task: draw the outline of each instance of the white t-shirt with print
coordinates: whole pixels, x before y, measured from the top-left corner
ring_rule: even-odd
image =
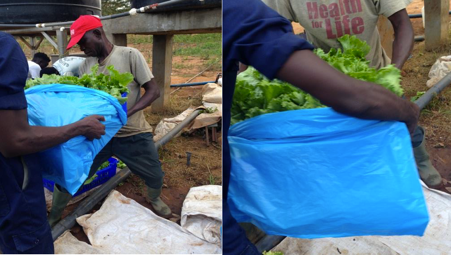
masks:
[[[346,34],[355,35],[360,39],[366,41],[372,49],[366,57],[370,62],[371,66],[378,68],[385,66],[392,62],[385,52],[380,42],[380,37],[377,27],[377,22],[380,15],[388,17],[401,10],[406,8],[411,0],[263,0],[267,5],[289,20],[300,23],[306,30],[307,40],[317,47],[321,48],[327,52],[331,48],[339,48],[340,44],[336,39]]]

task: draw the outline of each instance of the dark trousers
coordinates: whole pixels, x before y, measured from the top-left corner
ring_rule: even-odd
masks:
[[[97,155],[94,160],[89,173],[88,178],[91,178],[97,171],[101,164],[107,161],[110,157],[114,156],[121,160],[130,169],[132,173],[137,175],[143,179],[148,187],[158,189],[162,187],[164,174],[161,168],[161,164],[159,160],[159,156],[153,140],[153,135],[150,133],[143,133],[127,137],[113,137],[101,151]],[[65,189],[58,185],[58,189],[68,193]]]
[[[232,216],[229,209],[228,205],[225,201],[223,204],[223,255],[260,255],[254,244],[251,243],[247,238],[245,232]]]
[[[36,232],[43,232],[41,233],[31,233],[22,235],[19,237],[13,237],[14,242],[8,245],[0,242],[0,251],[4,254],[54,254],[54,247],[53,240],[50,227],[47,222],[44,222],[43,229]]]
[[[422,142],[424,138],[424,134],[422,130],[421,130],[418,125],[415,130],[411,141],[412,145],[413,148],[418,147]]]
[[[53,240],[50,227],[47,221],[46,212],[46,207],[43,187],[42,176],[39,171],[28,171],[24,168],[20,157],[7,159],[0,158],[0,249],[3,254],[54,254]],[[6,164],[1,163],[6,162]]]
[[[89,174],[89,178],[94,175],[102,163],[108,160],[111,156],[115,156],[126,164],[133,174],[135,174],[142,178],[150,188],[158,189],[162,187],[163,183],[163,177],[164,173],[162,171],[158,153],[153,140],[153,135],[150,133],[144,133],[126,137],[114,137],[98,154],[94,160]]]
[[[255,246],[248,240],[244,231],[230,213],[227,201],[228,195],[228,188],[230,177],[231,165],[230,150],[228,140],[228,132],[231,117],[230,114],[231,105],[234,92],[234,87],[236,76],[238,69],[224,72],[224,82],[223,99],[223,138],[224,136],[223,145],[223,216],[222,241],[223,255],[254,255],[259,254]]]

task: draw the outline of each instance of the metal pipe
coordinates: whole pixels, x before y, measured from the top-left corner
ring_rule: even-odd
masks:
[[[0,27],[8,27],[17,28],[22,27],[27,28],[32,27],[36,27],[36,24],[32,25],[34,24],[0,24]]]
[[[416,36],[414,37],[414,41],[419,42],[426,40],[425,39],[424,35],[419,35],[421,36]]]
[[[166,144],[169,140],[177,134],[187,125],[198,116],[201,112],[201,110],[196,110],[192,113],[179,124],[170,131],[163,137],[155,143],[156,148],[159,149],[162,145]]]
[[[159,7],[169,6],[175,3],[183,2],[188,0],[172,0],[170,1],[163,2],[159,3],[155,3],[144,7],[142,7],[139,9],[144,11],[145,12],[150,11],[154,9],[158,9],[156,8]],[[201,2],[203,2],[203,0],[198,0]]]
[[[169,86],[171,87],[186,87],[195,86],[204,85],[208,83],[215,83],[215,81],[207,81],[205,82],[201,82],[189,83],[175,84]]]
[[[410,19],[417,18],[422,18],[422,14],[421,13],[419,14],[410,14],[408,15]]]
[[[129,12],[126,12],[122,13],[116,14],[105,16],[100,17],[101,20],[105,20],[117,18],[127,16],[131,15],[130,14]],[[137,11],[137,13],[142,13],[138,11]]]
[[[415,101],[415,104],[417,104],[421,110],[438,94],[451,83],[451,73],[448,73],[446,76],[439,81],[432,87],[423,95]]]
[[[267,235],[266,235],[258,241],[255,245],[257,249],[260,253],[263,253],[263,251],[268,251],[275,247],[276,246],[287,237],[283,236]]]
[[[118,184],[124,181],[131,173],[131,172],[128,168],[124,168],[89,196],[87,199],[83,200],[77,208],[54,226],[52,229],[52,237],[54,241],[68,229],[69,229],[75,225],[76,218],[87,213],[98,203],[105,197],[109,194],[111,190],[115,188]],[[157,149],[166,143],[201,113],[201,110],[196,110],[192,113],[184,120],[167,134],[155,143],[155,146]]]
[[[85,214],[89,211],[98,203],[105,197],[109,194],[109,192],[121,182],[125,180],[131,173],[131,172],[128,168],[124,168],[115,175],[103,185],[89,196],[87,199],[83,200],[77,208],[63,219],[56,224],[52,229],[52,237],[54,241],[68,229],[72,228],[75,224],[76,218],[77,218]]]
[[[422,18],[422,14],[412,14],[408,15],[410,19],[417,18]],[[451,14],[451,11],[449,11],[449,14]]]

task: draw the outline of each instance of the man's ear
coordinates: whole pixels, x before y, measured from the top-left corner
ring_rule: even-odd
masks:
[[[94,36],[98,39],[101,39],[102,38],[102,34],[100,30],[98,29],[94,29],[92,32]]]

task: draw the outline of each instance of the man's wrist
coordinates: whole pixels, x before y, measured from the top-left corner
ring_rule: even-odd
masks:
[[[76,136],[83,135],[86,133],[86,124],[85,126],[83,120],[81,120],[69,125],[68,126],[68,131],[69,139]]]

